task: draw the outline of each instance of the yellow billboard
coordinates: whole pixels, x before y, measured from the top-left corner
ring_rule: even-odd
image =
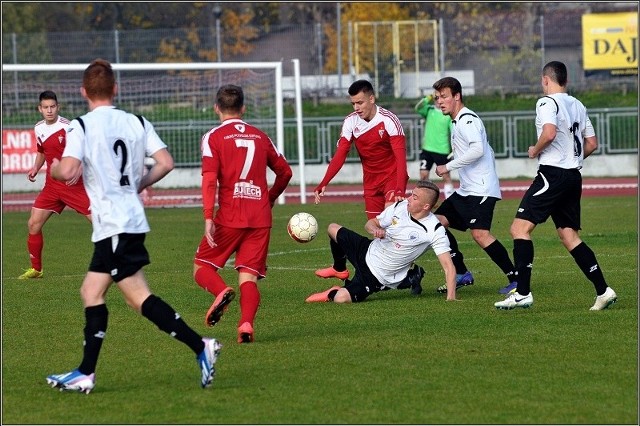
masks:
[[[638,12],[633,12],[622,13],[582,14],[582,29],[584,69],[586,74],[603,73],[610,75],[638,75]]]

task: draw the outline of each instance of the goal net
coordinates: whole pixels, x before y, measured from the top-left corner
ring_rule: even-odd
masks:
[[[285,153],[284,138],[282,67],[281,62],[239,62],[235,63],[164,63],[112,64],[118,83],[118,93],[114,101],[115,105],[130,112],[143,115],[150,121],[173,155],[177,171],[199,168],[201,164],[200,143],[203,134],[219,122],[213,110],[216,92],[222,84],[235,84],[241,86],[245,92],[246,121],[259,127],[270,136],[281,152]],[[42,119],[37,109],[39,93],[48,89],[56,92],[61,107],[59,115],[72,119],[87,112],[86,100],[80,96],[82,73],[89,64],[3,64],[2,85],[3,155],[3,184],[7,174],[19,174],[23,185],[28,181],[23,177],[32,166],[36,151],[33,125]],[[188,180],[187,174],[174,172],[171,176],[174,180],[182,175]],[[34,191],[32,184],[21,191]],[[200,185],[197,178],[192,186]]]

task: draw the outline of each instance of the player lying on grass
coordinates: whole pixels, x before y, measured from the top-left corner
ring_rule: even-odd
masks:
[[[419,181],[408,198],[389,206],[378,216],[367,221],[364,228],[375,238],[371,239],[333,222],[328,228],[331,251],[335,265],[346,267],[347,260],[356,268],[352,279],[346,279],[343,287],[335,286],[323,292],[311,295],[305,301],[309,303],[332,301],[338,303],[363,302],[369,295],[389,288],[396,289],[419,282],[424,274],[424,270],[418,266],[411,267],[414,261],[428,249],[432,248],[438,259],[445,274],[447,286],[447,300],[456,300],[455,268],[450,255],[450,245],[445,230],[431,210],[439,198],[439,189],[432,181]]]

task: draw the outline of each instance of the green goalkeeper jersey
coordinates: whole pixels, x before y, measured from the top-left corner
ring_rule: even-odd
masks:
[[[443,114],[441,110],[437,108],[426,98],[416,106],[416,112],[420,115],[425,118],[425,125],[423,141],[421,148],[427,151],[447,155],[451,153],[450,133],[451,125],[451,118],[447,115]]]

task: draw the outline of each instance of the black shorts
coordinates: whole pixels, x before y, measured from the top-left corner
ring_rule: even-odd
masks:
[[[342,226],[339,230],[336,236],[337,243],[345,253],[349,262],[355,267],[355,273],[352,279],[347,279],[344,286],[348,291],[351,297],[352,302],[356,303],[363,301],[371,294],[381,291],[383,286],[371,272],[365,260],[367,252],[372,240]]]
[[[440,215],[446,217],[450,228],[462,231],[469,229],[475,229],[490,230],[491,228],[495,206],[499,198],[493,197],[467,196],[463,196],[455,192],[442,202],[435,212],[436,215]]]
[[[420,170],[431,170],[434,163],[437,165],[442,165],[447,163],[450,161],[447,155],[424,150],[422,150],[419,157],[420,161]]]
[[[116,283],[128,277],[133,275],[144,266],[150,263],[149,255],[144,245],[144,242],[146,234],[135,234],[123,233],[94,243],[94,253],[88,271],[109,274]]]
[[[531,185],[524,195],[515,216],[517,218],[526,220],[535,224],[543,223],[551,216],[556,228],[569,228],[580,231],[581,219],[581,209],[580,205],[582,188],[582,175],[578,169],[566,169],[550,166],[541,165]]]

